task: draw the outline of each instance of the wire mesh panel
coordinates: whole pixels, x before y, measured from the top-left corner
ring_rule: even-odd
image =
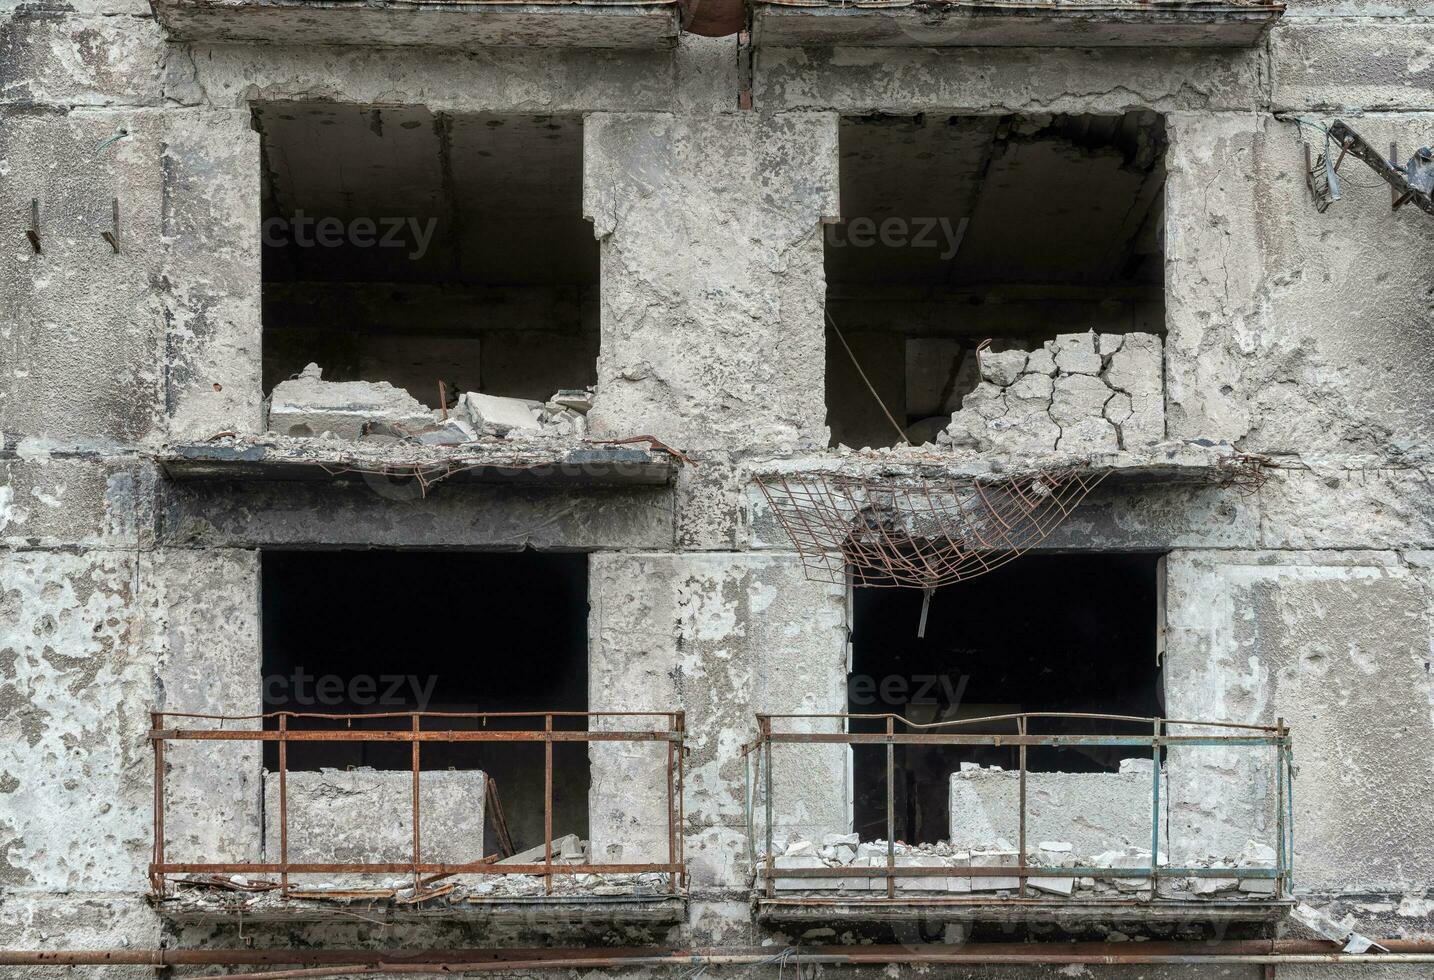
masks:
[[[762,475],[755,480],[800,555],[809,579],[844,585],[849,570],[855,586],[935,588],[981,575],[1015,558],[1050,535],[1109,471],[1070,467],[1062,470],[1038,470],[1005,477],[878,478],[825,473]]]

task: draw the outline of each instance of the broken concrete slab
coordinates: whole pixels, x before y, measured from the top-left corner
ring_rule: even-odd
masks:
[[[329,432],[340,439],[359,439],[368,423],[381,422],[408,430],[417,430],[431,426],[435,419],[433,411],[412,397],[406,390],[394,387],[386,382],[349,381],[333,382],[323,380],[321,367],[311,362],[298,377],[281,382],[275,386],[269,400],[268,428],[283,435],[307,437]]]
[[[542,405],[522,399],[489,395],[471,391],[461,394],[453,413],[466,417],[471,424],[480,429],[495,427],[500,435],[512,429],[525,429],[537,430],[541,428],[538,410]]]
[[[544,863],[547,851],[546,844],[540,844],[534,847],[518,852],[495,863],[502,865]],[[583,843],[575,833],[553,839],[551,852],[556,863],[566,851],[574,852],[582,858],[585,854]]]

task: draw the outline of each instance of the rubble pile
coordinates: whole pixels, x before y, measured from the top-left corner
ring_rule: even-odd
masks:
[[[276,385],[268,402],[268,427],[278,435],[302,438],[328,438],[392,444],[401,443],[431,446],[457,446],[485,439],[519,439],[530,436],[585,437],[586,414],[592,405],[592,389],[559,390],[545,402],[460,391],[451,407],[431,409],[413,398],[407,391],[384,382],[349,381],[341,382],[324,381],[320,366],[310,363],[299,375]]]
[[[782,870],[821,868],[877,868],[887,866],[888,848],[886,840],[859,841],[857,834],[827,834],[820,845],[797,835],[786,841],[774,858],[775,891],[826,894],[886,893],[886,880],[881,876],[781,877]],[[1269,868],[1277,857],[1270,846],[1250,841],[1237,859],[1209,857],[1190,866],[1230,869],[1229,877],[1160,877],[1157,897],[1164,899],[1246,900],[1274,896],[1274,880],[1241,874],[1242,868]],[[985,847],[960,850],[946,842],[914,844],[895,842],[893,849],[897,868],[1018,868],[1018,848],[1000,837]],[[1079,875],[1029,877],[1028,889],[1048,895],[1096,900],[1149,899],[1153,897],[1151,878]],[[1131,847],[1078,856],[1069,841],[1042,841],[1027,850],[1027,866],[1052,869],[1101,867],[1138,869],[1150,867],[1150,850]],[[987,893],[997,899],[1015,894],[1020,886],[1019,876],[924,874],[895,878],[898,894],[928,892],[950,894]],[[761,858],[758,871],[765,872],[766,862]],[[1169,858],[1162,852],[1159,863],[1166,864]]]
[[[669,875],[659,872],[610,874],[597,872],[553,875],[550,893],[541,874],[467,874],[425,876],[417,889],[413,877],[343,875],[321,879],[299,875],[291,876],[289,896],[281,895],[277,881],[240,875],[189,875],[175,880],[175,893],[165,900],[174,909],[241,911],[251,913],[286,909],[296,905],[440,909],[546,898],[619,897],[654,898],[670,894]],[[589,864],[589,842],[569,835],[553,840],[553,864],[568,867]],[[543,863],[544,848],[540,846],[492,862],[493,866]]]
[[[965,398],[946,429],[937,436],[937,444],[961,449],[1017,454],[1110,452],[1147,446],[1164,440],[1163,358],[1161,337],[1146,333],[1112,334],[1090,332],[1060,335],[1035,350],[984,351],[979,354],[980,382]]]

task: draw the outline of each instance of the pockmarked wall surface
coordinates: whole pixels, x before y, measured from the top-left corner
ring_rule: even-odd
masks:
[[[1434,144],[1434,7],[1373,2],[1295,2],[1257,45],[1236,48],[758,47],[745,63],[736,40],[680,36],[672,47],[611,49],[178,42],[136,0],[77,0],[68,4],[0,3],[0,947],[239,946],[232,923],[167,923],[146,900],[152,843],[151,711],[255,716],[261,709],[260,550],[270,547],[570,549],[589,553],[589,707],[687,712],[685,840],[690,892],[683,920],[638,935],[670,945],[796,943],[804,934],[752,922],[742,747],[756,735],[755,713],[844,711],[849,620],[843,588],[810,581],[751,481],[770,467],[882,466],[891,459],[826,447],[823,223],[841,219],[838,128],[842,115],[1162,114],[1165,127],[1163,413],[1165,442],[1220,444],[1267,459],[1258,488],[1180,481],[1107,482],[1042,548],[1167,553],[1161,641],[1163,700],[1168,716],[1291,726],[1297,745],[1295,887],[1300,898],[1356,916],[1367,934],[1430,938],[1434,928],[1434,493],[1433,220],[1409,206],[1391,214],[1388,188],[1351,160],[1341,202],[1318,214],[1305,187],[1306,152],[1325,152],[1319,125],[1347,117],[1375,147]],[[262,437],[262,154],[250,106],[271,101],[420,106],[436,113],[574,114],[584,119],[583,211],[600,246],[600,344],[588,434],[595,439],[655,438],[686,456],[669,486],[438,483],[421,495],[352,473],[335,480],[179,480],[162,461],[175,447]],[[265,776],[256,743],[184,744],[169,761],[170,855],[258,860],[266,853]],[[626,860],[666,846],[662,774],[634,748],[592,747],[591,853]],[[1170,769],[1169,846],[1174,856],[1239,847],[1259,830],[1241,761],[1208,756]],[[851,777],[844,747],[808,745],[784,762],[773,794],[781,837],[849,833]],[[265,943],[479,945],[512,939],[452,925],[353,922],[247,927]],[[91,977],[150,977],[149,968],[104,968]],[[572,941],[539,929],[529,943]]]

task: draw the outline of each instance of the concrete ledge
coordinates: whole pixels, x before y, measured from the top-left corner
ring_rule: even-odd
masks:
[[[862,922],[1043,923],[1073,926],[1107,923],[1178,923],[1186,925],[1225,923],[1269,923],[1284,918],[1294,903],[1286,901],[1202,902],[1172,900],[1112,902],[1079,902],[1057,899],[988,898],[980,897],[869,899],[821,898],[760,898],[756,901],[758,922],[776,924],[854,924]]]
[[[493,46],[622,49],[657,49],[674,47],[680,27],[676,0],[648,0],[644,2],[492,2],[432,2],[428,0],[383,0],[361,3],[326,0],[156,0],[152,6],[173,40],[210,43],[267,42],[297,45],[418,46],[465,49]]]
[[[594,927],[605,928],[617,923],[627,926],[668,926],[686,921],[688,900],[685,895],[658,895],[507,897],[499,899],[402,905],[391,898],[348,901],[344,902],[269,898],[259,901],[245,901],[242,897],[231,903],[188,903],[173,899],[155,902],[158,911],[166,922],[177,924],[206,923],[229,919],[250,923],[353,922],[355,913],[378,923],[409,924],[441,922],[568,931]]]
[[[840,45],[930,47],[990,46],[1051,47],[1247,47],[1257,45],[1285,8],[1276,3],[971,3],[963,2],[923,3],[897,2],[839,6],[834,4],[759,2],[754,11],[754,43],[778,47],[836,46]]]
[[[153,456],[166,477],[181,481],[350,481],[366,477],[383,480],[420,476],[429,484],[440,480],[575,487],[620,486],[665,486],[674,479],[679,462],[669,455],[640,448],[580,448],[556,445],[471,447],[456,449],[436,447],[369,448],[356,443],[279,438],[270,443],[246,440],[169,445]]]

